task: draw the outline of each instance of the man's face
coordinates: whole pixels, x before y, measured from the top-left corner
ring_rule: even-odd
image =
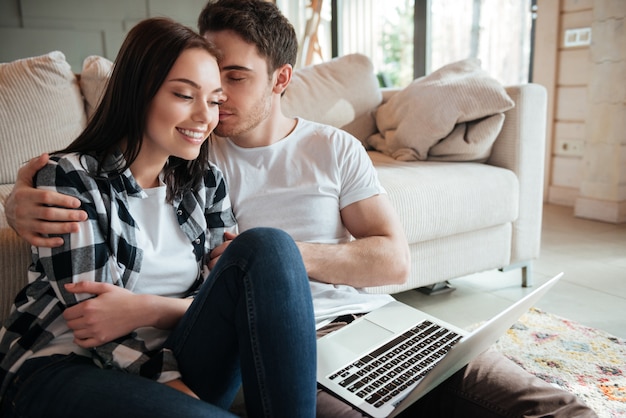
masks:
[[[235,32],[228,30],[213,32],[205,32],[204,37],[216,45],[222,53],[220,69],[223,91],[227,98],[225,102],[220,107],[219,123],[215,130],[217,135],[233,139],[249,133],[265,121],[270,116],[272,93],[272,81],[268,75],[266,60],[260,56],[256,47],[246,42]]]

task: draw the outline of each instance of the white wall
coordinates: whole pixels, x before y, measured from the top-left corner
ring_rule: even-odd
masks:
[[[156,16],[169,16],[195,29],[198,16],[207,0],[64,0],[0,0],[0,62],[6,62],[21,58],[44,54],[53,50],[62,50],[75,72],[81,72],[83,60],[90,55],[100,55],[113,60],[128,30],[141,19]]]
[[[575,216],[616,223],[626,223],[626,85],[623,78],[626,73],[626,2],[621,0],[538,0],[537,34],[535,54],[535,81],[545,86],[548,91],[548,141],[546,165],[546,201],[574,207]],[[570,47],[564,43],[567,30],[589,27],[591,34],[590,44]]]

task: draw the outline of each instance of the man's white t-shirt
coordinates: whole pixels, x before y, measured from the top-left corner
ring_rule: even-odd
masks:
[[[233,210],[241,232],[254,227],[275,227],[288,232],[295,241],[323,243],[344,243],[352,238],[341,221],[340,210],[351,204],[384,192],[371,161],[361,143],[351,135],[341,130],[298,118],[296,128],[285,138],[269,146],[250,148],[239,147],[227,138],[212,138],[210,146],[210,158],[222,171],[228,184]],[[333,285],[310,280],[317,326],[321,327],[340,315],[369,312],[393,300],[390,295],[370,294],[361,289],[343,285]]]

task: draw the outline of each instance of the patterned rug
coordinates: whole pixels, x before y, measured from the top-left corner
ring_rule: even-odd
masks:
[[[615,337],[601,330],[590,328],[546,312],[533,308],[520,319],[495,345],[497,349],[525,369],[542,379],[576,394],[602,418],[626,417],[626,340]]]

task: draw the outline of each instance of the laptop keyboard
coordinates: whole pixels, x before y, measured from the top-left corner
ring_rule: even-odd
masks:
[[[426,320],[353,363],[332,374],[329,378],[375,407],[380,407],[425,376],[437,363],[453,345],[461,339],[460,335],[430,321]]]

